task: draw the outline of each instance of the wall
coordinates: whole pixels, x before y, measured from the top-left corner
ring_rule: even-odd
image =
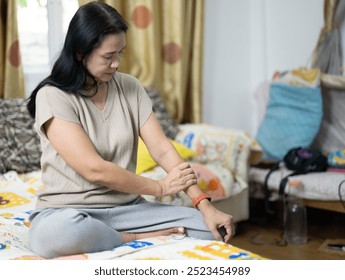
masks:
[[[203,121],[211,124],[228,128],[237,128],[255,134],[257,127],[257,111],[253,94],[255,90],[262,81],[269,80],[274,71],[303,66],[308,66],[312,51],[316,44],[323,21],[323,0],[205,0],[204,68],[203,97]],[[46,74],[42,76],[40,67],[27,76],[26,85],[29,93]]]
[[[228,128],[242,129],[250,133],[255,134],[258,125],[256,121],[257,117],[256,106],[253,93],[261,82],[269,80],[276,70],[283,70],[298,67],[309,66],[312,52],[317,42],[319,34],[323,24],[323,0],[205,0],[205,27],[204,46],[203,121],[215,125]]]

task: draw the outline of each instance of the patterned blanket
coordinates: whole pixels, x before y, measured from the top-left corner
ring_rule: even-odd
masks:
[[[43,187],[39,172],[32,172],[19,175],[15,171],[11,171],[0,176],[0,259],[7,260],[43,259],[32,252],[28,246],[28,232],[30,224],[27,220],[30,213],[35,206],[36,197],[35,192]],[[192,239],[187,237],[183,238],[171,235],[173,236],[164,236],[132,241],[112,250],[94,253],[76,255],[59,258],[60,259],[96,259],[100,260],[113,259],[131,259],[160,260],[183,259],[205,260],[256,259],[264,259],[260,256],[252,253],[222,242]]]

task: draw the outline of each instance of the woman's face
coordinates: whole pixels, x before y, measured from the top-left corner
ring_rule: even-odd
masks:
[[[85,61],[85,65],[88,70],[96,79],[100,81],[105,82],[109,81],[118,68],[120,64],[121,56],[123,55],[124,49],[126,45],[125,37],[125,33],[123,32],[117,34],[110,34],[106,35],[98,48],[94,49],[90,55]]]

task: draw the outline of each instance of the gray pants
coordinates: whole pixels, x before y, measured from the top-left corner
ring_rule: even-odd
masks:
[[[31,227],[30,225],[29,245],[32,251],[43,257],[49,258],[68,255],[97,252],[105,250],[110,250],[123,244],[123,241],[119,232],[137,233],[160,230],[175,227],[184,227],[187,236],[207,240],[214,240],[214,237],[204,222],[202,214],[195,209],[187,207],[166,205],[155,203],[151,203],[142,199],[133,204],[120,206],[112,208],[87,209],[65,208],[56,208],[38,209],[33,212],[30,217]]]

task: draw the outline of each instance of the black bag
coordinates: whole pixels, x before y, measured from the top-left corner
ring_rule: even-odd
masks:
[[[274,212],[270,209],[269,204],[269,199],[268,180],[271,174],[275,171],[279,169],[282,162],[285,166],[285,167],[293,172],[283,178],[280,183],[279,188],[279,196],[284,194],[285,187],[289,179],[289,177],[297,175],[306,174],[312,172],[321,172],[326,171],[327,167],[327,157],[323,155],[320,151],[313,149],[298,147],[299,148],[294,148],[288,151],[288,153],[284,156],[283,160],[278,162],[273,165],[267,174],[264,181],[265,208],[268,214],[274,214]]]

